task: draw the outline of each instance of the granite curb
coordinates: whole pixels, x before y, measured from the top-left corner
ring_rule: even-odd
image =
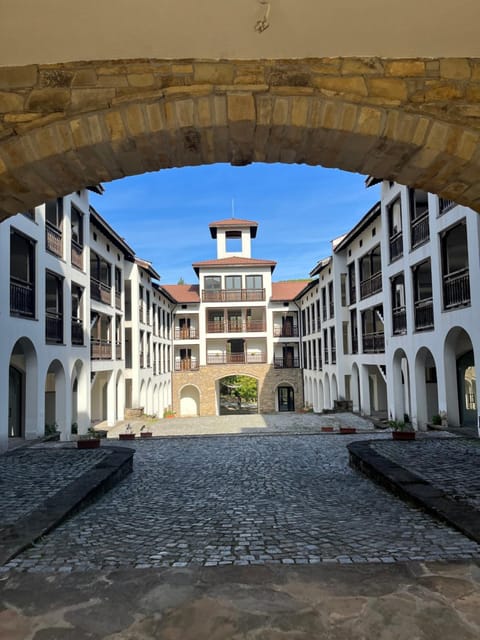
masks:
[[[449,524],[476,542],[480,544],[480,513],[464,500],[455,499],[437,487],[374,450],[370,445],[372,441],[362,441],[348,444],[349,460],[351,466],[401,498],[414,504],[434,516]],[[402,446],[408,446],[407,442]]]
[[[113,487],[132,471],[134,450],[130,448],[107,446],[108,455],[78,478],[49,498],[36,508],[10,525],[0,527],[0,566],[6,563],[44,535],[53,529],[68,517],[75,513]]]

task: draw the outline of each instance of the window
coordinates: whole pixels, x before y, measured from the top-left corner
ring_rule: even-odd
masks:
[[[413,249],[418,246],[429,240],[428,201],[428,193],[418,189],[409,189],[410,207],[411,235],[411,248]]]
[[[407,328],[406,321],[405,292],[404,277],[402,272],[391,279],[392,318],[393,334],[395,335],[404,334]]]
[[[263,287],[263,276],[261,275],[248,275],[245,277],[246,283],[246,289],[255,290],[262,289]]]
[[[206,276],[204,279],[204,288],[209,291],[217,291],[221,289],[221,277],[219,276]]]
[[[32,220],[33,221],[35,221],[35,215],[36,211],[35,208],[30,208],[20,213],[26,217]]]
[[[46,307],[46,341],[49,343],[63,343],[63,278],[47,270],[46,275],[45,301]]]
[[[73,345],[84,345],[83,324],[83,313],[82,304],[83,288],[78,285],[72,283],[71,296],[72,319],[71,328],[71,341]]]
[[[57,228],[57,229],[61,229],[63,220],[63,212],[62,199],[54,199],[46,202],[45,207],[45,214],[46,222],[51,225]]]
[[[331,358],[331,362],[332,364],[336,364],[336,346],[335,331],[335,327],[330,327],[330,340]]]
[[[352,354],[358,354],[358,334],[357,313],[355,309],[350,312],[350,324],[351,338]]]
[[[444,302],[444,308],[448,309],[469,304],[470,302],[470,292],[468,258],[467,235],[465,220],[449,229],[443,234],[441,242],[442,254],[442,270]]]
[[[234,276],[226,276],[225,279],[225,288],[228,290],[240,290],[242,287],[242,281],[241,276],[236,275]]]
[[[420,331],[433,329],[434,325],[434,316],[432,292],[432,281],[430,260],[426,260],[412,268],[413,281],[414,301],[415,330]]]
[[[63,220],[63,213],[62,200],[59,199],[48,201],[45,205],[45,210],[46,226],[45,230],[46,238],[46,249],[50,252],[60,257],[64,256],[63,255],[62,224]]]
[[[355,263],[353,262],[348,265],[348,270],[349,292],[349,304],[351,305],[356,303],[356,284],[355,267]]]
[[[323,321],[327,321],[327,313],[326,294],[326,290],[324,286],[321,290],[322,306],[322,317]]]
[[[29,317],[35,317],[35,242],[31,239],[11,229],[10,242],[10,310],[11,314],[19,315]]]
[[[334,295],[333,282],[330,282],[328,285],[329,310],[329,317],[332,318],[334,317]]]
[[[381,258],[380,245],[378,245],[360,259],[360,295],[362,299],[378,292],[382,290],[381,263]]]
[[[83,246],[83,216],[81,212],[76,207],[72,205],[71,208],[71,232],[72,242],[75,242],[78,246]]]
[[[390,261],[392,262],[403,255],[402,217],[401,202],[399,197],[387,206],[387,212],[389,235]]]
[[[383,308],[381,304],[379,306],[367,309],[362,314],[362,333],[363,353],[383,353],[385,350],[384,327],[383,322]]]

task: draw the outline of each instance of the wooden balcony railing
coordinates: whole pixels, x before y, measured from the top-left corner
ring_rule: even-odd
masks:
[[[199,366],[198,362],[196,358],[189,358],[185,359],[175,360],[174,371],[191,371],[198,370]]]
[[[455,307],[469,304],[471,299],[470,295],[469,272],[468,267],[443,276],[444,304],[445,309],[449,309]]]
[[[266,323],[262,320],[251,320],[244,322],[240,320],[231,320],[227,321],[211,321],[207,322],[207,333],[236,333],[259,332],[264,332],[266,329]]]
[[[196,327],[176,327],[175,329],[174,336],[176,340],[198,339],[199,335],[198,331]]]
[[[12,277],[10,281],[10,311],[12,314],[16,314],[28,317],[34,317],[35,313],[35,287],[31,284],[22,282]]]
[[[63,255],[62,238],[62,231],[53,225],[48,222],[45,223],[46,239],[46,249],[50,252],[60,257],[64,256]]]
[[[423,299],[424,300],[415,301],[414,306],[415,325],[415,329],[419,331],[423,330],[434,329],[434,319],[433,298]]]
[[[72,265],[78,268],[78,269],[83,270],[83,246],[77,243],[76,241],[72,240],[71,243],[71,261]]]
[[[282,356],[284,357],[274,357],[274,368],[280,369],[287,368],[300,368],[300,362],[298,357]]]
[[[46,321],[46,342],[51,343],[59,344],[63,343],[63,314],[59,313],[51,312],[46,312],[45,323]]]
[[[273,333],[274,337],[298,337],[299,333],[298,326],[290,326],[287,325],[283,326],[274,326]]]
[[[90,283],[91,298],[98,301],[102,302],[108,305],[111,305],[111,286],[107,284],[101,282],[95,278],[91,277]]]
[[[76,318],[72,318],[71,327],[71,341],[73,345],[82,346],[84,345],[84,337],[83,324],[82,320]]]
[[[203,302],[232,302],[255,301],[265,301],[265,289],[246,289],[230,290],[222,289],[220,290],[202,290],[202,298]]]
[[[390,236],[389,240],[390,254],[390,261],[392,262],[399,258],[403,255],[403,235],[402,230]]]
[[[412,249],[428,241],[430,237],[429,232],[429,228],[428,209],[425,215],[424,213],[423,216],[412,221],[411,226],[411,243]]]
[[[122,306],[121,305],[121,292],[115,291],[115,308],[119,310],[121,310]]]
[[[385,349],[385,342],[384,333],[370,333],[368,334],[363,334],[362,338],[363,350],[364,353],[384,353]]]
[[[394,308],[392,310],[392,316],[393,334],[397,335],[406,333],[407,328],[406,311],[405,305],[400,307]]]
[[[91,339],[91,358],[95,360],[102,359],[112,359],[112,344],[110,340],[100,339]]]
[[[122,358],[122,347],[121,342],[116,342],[115,345],[115,356],[116,360],[121,360]]]
[[[249,364],[266,363],[266,353],[256,353],[252,354],[244,353],[224,353],[222,354],[207,354],[207,364]]]
[[[360,283],[360,291],[361,299],[368,297],[382,291],[382,273],[378,272]]]

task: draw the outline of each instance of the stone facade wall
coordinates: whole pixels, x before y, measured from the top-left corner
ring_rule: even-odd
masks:
[[[294,388],[295,409],[299,410],[304,406],[303,395],[303,378],[301,369],[276,369],[269,365],[254,364],[256,365],[236,365],[232,368],[224,365],[211,365],[200,367],[199,371],[190,371],[176,372],[172,374],[173,386],[173,409],[178,417],[180,413],[180,390],[187,385],[194,385],[199,389],[200,397],[200,416],[218,415],[216,382],[229,375],[248,375],[258,379],[258,409],[260,413],[276,413],[276,390],[279,385],[290,385]]]
[[[91,62],[0,68],[0,202],[4,217],[54,197],[93,184],[161,168],[223,162],[241,165],[256,161],[319,164],[381,177],[427,189],[480,211],[480,59],[428,59],[326,58],[295,60],[143,60]]]

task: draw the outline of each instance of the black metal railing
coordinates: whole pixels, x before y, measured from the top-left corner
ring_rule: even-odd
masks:
[[[364,353],[383,353],[385,350],[385,342],[384,333],[369,333],[362,335],[362,344]]]
[[[456,204],[453,200],[439,197],[439,214],[441,215],[445,213],[457,205]]]
[[[300,362],[298,357],[282,356],[284,357],[274,357],[274,368],[280,369],[287,368],[300,368]]]
[[[10,312],[16,314],[28,317],[34,317],[35,313],[35,289],[33,284],[21,282],[18,280],[12,277],[10,281]]]
[[[443,276],[444,305],[445,309],[448,309],[468,304],[470,303],[470,299],[469,268],[464,268]]]
[[[265,289],[221,289],[219,290],[202,290],[202,298],[203,302],[232,302],[255,301],[265,301]]]
[[[389,239],[390,257],[391,262],[399,258],[403,255],[403,235],[402,231],[393,234]]]
[[[266,353],[256,353],[252,354],[244,353],[224,353],[222,354],[207,354],[207,364],[246,364],[266,363]]]
[[[360,282],[360,293],[361,299],[368,297],[382,291],[382,274],[383,273],[379,272],[364,280]]]
[[[352,342],[352,354],[358,354],[358,337],[356,336],[352,336],[351,340]]]
[[[392,308],[392,316],[393,334],[396,335],[405,333],[407,329],[406,310],[405,306],[400,306],[402,307]]]
[[[82,320],[76,318],[72,318],[71,327],[71,341],[73,345],[82,346],[84,345],[84,337],[83,324]]]
[[[433,329],[434,325],[434,319],[433,300],[434,299],[430,298],[417,301],[415,301],[414,305],[415,327],[416,330],[422,330]]]
[[[58,344],[63,342],[63,314],[55,312],[46,312],[45,320],[46,324],[45,326],[46,332],[46,341],[50,343],[54,343]]]
[[[428,241],[430,237],[429,228],[428,209],[425,215],[412,221],[411,226],[411,243],[412,249]]]

